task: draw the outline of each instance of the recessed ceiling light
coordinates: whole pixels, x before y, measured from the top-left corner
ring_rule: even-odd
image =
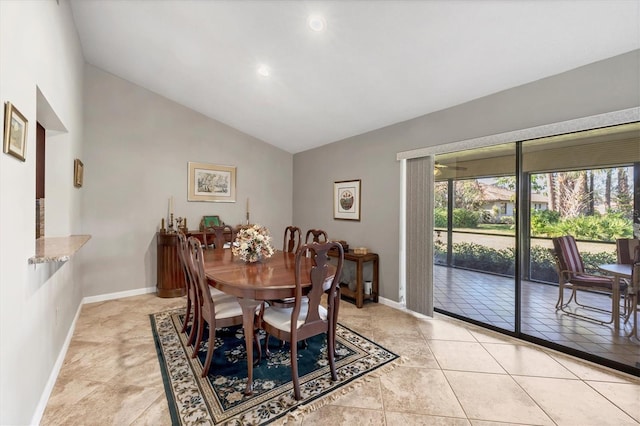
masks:
[[[318,15],[311,15],[308,19],[308,24],[310,28],[314,31],[319,32],[324,31],[326,27],[326,22],[323,17],[322,17]]]
[[[260,76],[267,77],[270,75],[270,70],[268,66],[263,64],[258,67],[257,72]]]

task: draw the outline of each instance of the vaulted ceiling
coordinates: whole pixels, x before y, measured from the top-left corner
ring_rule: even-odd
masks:
[[[338,1],[238,1],[172,0],[157,1],[71,0],[73,15],[87,62],[291,153],[295,153],[409,119],[640,48],[640,0],[510,0]],[[309,24],[310,16],[320,17],[326,28],[315,32]]]

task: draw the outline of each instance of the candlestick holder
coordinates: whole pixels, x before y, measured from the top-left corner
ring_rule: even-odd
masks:
[[[170,219],[167,232],[170,233],[174,233],[176,232],[174,228],[174,215],[172,212],[170,215]]]
[[[165,218],[162,218],[161,221],[161,226],[160,231],[161,233],[165,233],[166,232],[165,225]]]

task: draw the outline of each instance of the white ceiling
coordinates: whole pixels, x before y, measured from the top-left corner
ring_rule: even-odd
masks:
[[[71,0],[74,18],[87,62],[287,151],[295,153],[415,117],[640,48],[640,0],[520,0],[338,1],[243,1],[167,0],[161,1]],[[306,25],[309,14],[321,14],[327,22],[326,32],[316,33]],[[268,64],[271,76],[264,78],[256,73],[259,64]]]

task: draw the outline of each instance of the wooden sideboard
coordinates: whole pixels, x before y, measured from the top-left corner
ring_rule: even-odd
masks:
[[[184,275],[177,252],[178,244],[178,238],[177,233],[158,232],[156,235],[157,241],[157,296],[165,298],[178,297],[186,295],[186,287]],[[188,237],[193,236],[197,238],[204,244],[207,240],[207,233],[200,231],[189,231],[185,232]],[[230,232],[225,233],[228,242],[230,240]]]
[[[357,308],[362,308],[365,299],[378,303],[379,279],[379,257],[377,253],[355,254],[351,249],[344,252],[344,261],[356,262],[356,286],[355,291],[350,290],[347,284],[340,282],[341,295],[354,299]],[[363,267],[366,262],[372,262],[373,266],[372,288],[370,294],[365,294],[364,290]],[[338,251],[329,251],[329,256],[334,257],[338,257]]]
[[[164,298],[177,297],[182,296],[186,294],[186,288],[184,274],[177,252],[178,246],[178,237],[177,233],[169,233],[157,232],[157,295]]]

